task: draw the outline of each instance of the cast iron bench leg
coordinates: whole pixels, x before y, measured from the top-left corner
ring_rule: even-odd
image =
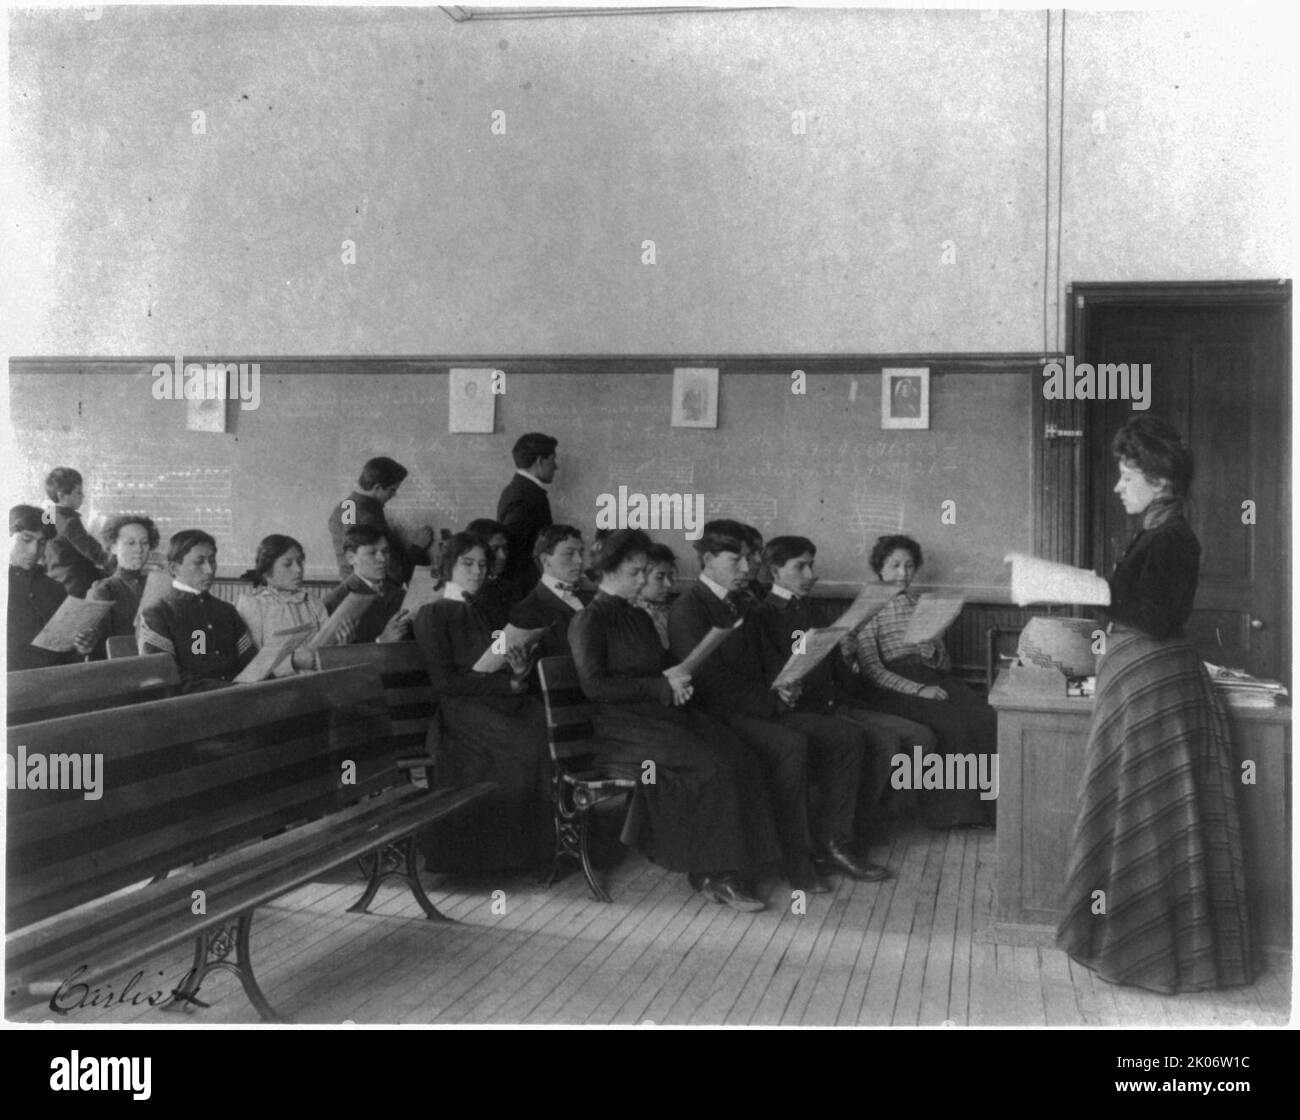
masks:
[[[175,1011],[196,1006],[201,1008],[209,1006],[197,998],[197,992],[208,974],[219,969],[230,971],[238,977],[249,1001],[265,1021],[282,1023],[291,1022],[273,1009],[260,989],[252,969],[250,943],[252,911],[240,915],[235,921],[226,922],[197,936],[195,940],[194,963],[179,987],[173,990],[171,998],[161,1006],[164,1011]],[[228,959],[233,949],[235,956],[233,961]]]
[[[400,841],[385,846],[379,851],[363,857],[362,862],[364,873],[370,878],[360,899],[348,908],[348,912],[366,913],[382,882],[389,877],[396,877],[404,880],[428,919],[445,922],[453,921],[440,912],[428,897],[420,881],[418,871],[418,856],[414,833]]]

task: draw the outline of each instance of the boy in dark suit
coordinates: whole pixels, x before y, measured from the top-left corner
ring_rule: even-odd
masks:
[[[511,451],[516,467],[515,476],[502,492],[498,503],[497,520],[504,528],[509,539],[508,566],[504,578],[516,581],[521,593],[527,593],[538,581],[538,570],[532,565],[535,543],[540,532],[552,524],[552,516],[546,487],[553,479],[558,468],[557,457],[558,440],[540,433],[527,433],[519,438]]]
[[[888,878],[887,870],[860,859],[853,850],[851,837],[857,792],[866,750],[863,732],[845,721],[797,710],[797,692],[772,690],[764,678],[758,652],[744,625],[707,658],[691,679],[697,697],[707,711],[730,726],[762,759],[784,852],[786,877],[793,888],[821,894],[830,889],[822,871],[813,864],[814,855],[826,866],[867,882]],[[701,578],[672,604],[669,621],[670,649],[675,660],[683,660],[713,626],[732,627],[742,615],[750,572],[744,530],[734,521],[708,522],[695,546],[701,562]],[[808,766],[817,771],[817,802],[809,809]]]
[[[593,593],[577,587],[583,566],[584,546],[580,530],[568,525],[552,525],[542,530],[535,544],[536,561],[541,573],[540,581],[509,613],[510,624],[527,629],[548,628],[538,648],[538,656],[571,656],[568,634],[569,622],[593,599]]]
[[[366,461],[358,480],[357,489],[335,507],[329,518],[329,528],[335,551],[341,578],[346,580],[353,572],[345,553],[345,537],[349,528],[369,525],[390,540],[393,553],[390,559],[392,577],[400,584],[409,580],[413,566],[430,564],[429,548],[433,541],[433,528],[427,525],[420,528],[409,541],[404,541],[391,530],[387,522],[384,507],[395,495],[409,473],[404,466],[387,457],[377,457]]]
[[[84,501],[83,477],[73,468],[59,467],[50,472],[45,483],[46,494],[54,506],[54,526],[57,534],[45,546],[45,567],[49,576],[63,585],[68,594],[78,598],[84,598],[92,583],[103,577],[107,554],[103,546],[88,533],[78,511]]]
[[[391,545],[386,534],[370,525],[359,525],[349,529],[344,536],[343,549],[351,574],[324,596],[323,603],[331,615],[351,593],[374,596],[375,601],[360,618],[350,638],[350,643],[404,641],[411,637],[412,618],[399,610],[405,594],[403,585],[387,577],[392,554]]]
[[[78,636],[76,649],[66,652],[56,652],[34,647],[30,644],[57,611],[67,594],[63,586],[45,574],[39,563],[42,553],[55,533],[54,527],[44,521],[40,508],[28,505],[17,505],[10,510],[9,593],[7,615],[7,671],[49,667],[78,661],[94,647],[94,632]]]
[[[856,840],[883,842],[882,797],[887,789],[892,758],[900,751],[910,757],[913,746],[920,745],[926,754],[937,750],[935,733],[924,725],[886,713],[872,711],[853,696],[850,669],[836,649],[802,680],[795,710],[830,715],[853,722],[865,732],[867,750],[857,804]],[[764,550],[763,562],[772,580],[769,594],[754,607],[746,622],[759,653],[764,679],[770,684],[788,661],[800,634],[830,624],[817,614],[810,595],[817,578],[814,572],[816,549],[812,541],[795,535],[772,538]]]

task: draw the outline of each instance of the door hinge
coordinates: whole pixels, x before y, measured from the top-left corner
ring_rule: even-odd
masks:
[[[1084,433],[1080,430],[1070,430],[1058,428],[1055,423],[1049,423],[1045,425],[1044,438],[1048,440],[1065,439],[1078,439],[1082,438]]]

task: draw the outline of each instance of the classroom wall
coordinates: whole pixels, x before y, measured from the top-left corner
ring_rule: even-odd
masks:
[[[1046,12],[794,10],[455,24],[436,8],[104,8],[96,20],[75,9],[10,12],[10,100],[17,217],[0,236],[18,275],[6,298],[11,353],[79,355],[1027,352],[1062,343],[1055,267],[1044,277],[1044,240],[1055,258],[1056,223],[1045,209],[1045,160],[1058,135],[1056,108],[1044,122],[1045,53],[1066,44],[1060,280],[1260,278],[1288,274],[1294,250],[1294,95],[1289,76],[1295,12],[1070,13],[1049,32]],[[491,134],[493,110],[505,111],[506,134]],[[643,240],[656,242],[656,264],[642,264]],[[793,111],[806,112],[806,134],[792,133]],[[356,263],[342,263],[343,240],[355,241]]]
[[[320,363],[266,361],[260,365],[260,400],[253,411],[228,403],[226,433],[187,431],[185,401],[156,400],[148,362],[20,364],[10,375],[12,418],[22,459],[10,481],[14,501],[40,500],[45,473],[55,465],[74,465],[86,475],[89,519],[136,510],[157,519],[163,536],[197,524],[217,536],[221,574],[234,577],[251,565],[257,541],[270,532],[288,533],[304,543],[310,577],[337,575],[326,520],[369,456],[390,454],[412,472],[387,511],[394,525],[457,530],[476,517],[495,516],[498,496],[514,472],[509,449],[524,430],[542,430],[559,438],[559,471],[550,495],[555,520],[577,525],[590,540],[602,494],[698,494],[706,519],[732,516],[756,525],[767,536],[794,533],[811,537],[818,545],[818,569],[826,586],[853,587],[870,578],[869,551],[881,533],[909,532],[921,540],[927,556],[920,578],[928,586],[956,587],[973,599],[1005,599],[1007,587],[1006,551],[1030,549],[1032,496],[1028,398],[1039,375],[1029,364],[968,373],[938,362],[930,371],[930,430],[880,429],[880,373],[865,362],[854,372],[825,373],[810,362],[804,394],[793,394],[789,373],[762,362],[721,367],[717,429],[671,427],[673,376],[670,362],[642,362],[634,373],[613,363],[587,372],[539,371],[536,363],[506,363],[506,393],[496,399],[495,432],[449,433],[447,365],[371,361]],[[651,534],[674,549],[684,578],[698,571],[685,526],[659,528]]]

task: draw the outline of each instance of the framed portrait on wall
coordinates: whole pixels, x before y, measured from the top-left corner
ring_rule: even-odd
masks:
[[[930,412],[929,367],[916,368],[882,368],[881,429],[928,429]]]
[[[718,368],[676,368],[674,372],[671,422],[673,427],[717,428],[718,384]]]
[[[495,398],[492,390],[493,368],[456,369],[449,370],[449,432],[472,433],[493,433],[495,424]]]

